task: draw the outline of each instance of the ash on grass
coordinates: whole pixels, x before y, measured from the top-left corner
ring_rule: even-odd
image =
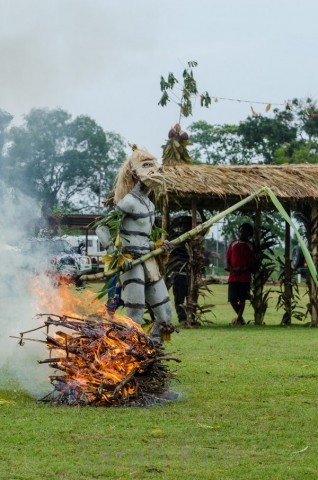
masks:
[[[60,405],[79,406],[148,406],[177,399],[177,395],[169,391],[170,381],[176,374],[168,370],[168,361],[173,360],[178,362],[180,360],[168,356],[161,346],[157,347],[136,323],[123,319],[85,319],[49,314],[39,316],[45,319],[41,327],[46,329],[46,344],[50,353],[49,358],[38,362],[42,364],[47,364],[57,372],[49,377],[54,390],[39,401]],[[50,328],[54,328],[54,335],[50,334]],[[21,342],[24,338],[25,331],[21,336]]]

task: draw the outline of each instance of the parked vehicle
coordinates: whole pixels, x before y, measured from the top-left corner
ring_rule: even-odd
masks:
[[[43,272],[52,277],[58,280],[64,279],[75,280],[79,278],[82,274],[90,273],[92,269],[92,262],[89,256],[80,254],[75,252],[71,244],[64,239],[60,238],[56,238],[50,239],[47,238],[43,239],[30,239],[21,246],[21,252],[27,259],[27,266],[35,273],[39,273]]]
[[[62,238],[69,242],[74,248],[76,252],[77,251],[83,252],[90,257],[92,265],[92,269],[95,273],[99,271],[103,271],[104,266],[101,262],[101,258],[106,254],[106,250],[101,243],[97,235],[79,235],[75,236],[65,235]]]
[[[68,235],[64,235],[62,238],[72,245],[75,248],[83,250],[87,249],[86,254],[91,257],[95,257],[97,258],[103,256],[106,252],[104,248],[101,244],[99,240],[97,235],[88,235],[86,238],[86,235],[78,235],[74,236]],[[87,246],[85,245],[87,241]]]

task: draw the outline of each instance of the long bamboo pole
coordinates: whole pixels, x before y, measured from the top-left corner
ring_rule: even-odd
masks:
[[[257,197],[266,191],[267,187],[263,187],[252,194],[211,218],[205,222],[197,226],[191,230],[181,235],[169,243],[175,247],[210,228],[215,223],[229,214],[243,206]],[[87,275],[83,275],[79,278],[84,281],[89,280],[97,280],[105,277],[108,278],[122,271],[125,271],[125,265],[99,274]],[[165,248],[160,247],[144,255],[130,263],[130,268],[132,268],[143,263],[149,259],[165,252]]]
[[[316,267],[306,246],[298,230],[281,203],[269,187],[265,186],[254,192],[254,193],[203,223],[197,226],[193,229],[183,234],[170,242],[175,247],[206,230],[207,230],[215,223],[229,214],[238,209],[259,196],[264,193],[268,196],[281,215],[289,224],[293,229],[305,258],[312,278],[316,286],[318,287],[318,277]],[[124,266],[98,274],[92,275],[84,275],[79,278],[82,280],[94,280],[111,277],[121,271],[125,271],[125,264]],[[132,268],[137,265],[141,264],[152,257],[157,256],[165,252],[164,248],[160,247],[131,262],[130,267]]]

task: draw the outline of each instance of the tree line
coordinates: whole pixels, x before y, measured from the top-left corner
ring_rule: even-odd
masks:
[[[119,167],[126,155],[126,142],[120,134],[110,131],[106,131],[89,116],[81,115],[74,118],[63,109],[33,109],[25,115],[23,124],[19,126],[12,125],[13,116],[0,109],[0,176],[9,186],[22,192],[35,199],[41,205],[44,216],[56,212],[71,212],[100,213],[103,199],[110,193]],[[257,163],[270,164],[318,162],[318,111],[316,101],[310,98],[291,100],[283,109],[276,108],[269,114],[263,115],[253,114],[237,125],[212,125],[204,121],[197,121],[188,126],[191,142],[190,153],[194,163],[205,163],[214,165],[227,164],[240,165]]]
[[[274,108],[271,116],[256,114],[253,109],[253,114],[237,125],[211,125],[203,121],[194,122],[189,128],[193,145],[192,157],[195,162],[205,163],[217,165],[224,164],[240,165],[257,163],[268,164],[279,164],[288,163],[292,164],[303,163],[318,163],[318,109],[316,101],[310,98],[296,99],[286,103],[284,109]]]
[[[110,131],[106,131],[88,116],[81,115],[73,119],[69,113],[61,109],[32,109],[24,118],[22,126],[11,126],[12,116],[0,110],[0,144],[1,176],[8,185],[35,199],[41,206],[44,216],[57,212],[86,212],[99,213],[102,206],[101,202],[111,190],[119,166],[126,156],[124,139],[118,134]]]

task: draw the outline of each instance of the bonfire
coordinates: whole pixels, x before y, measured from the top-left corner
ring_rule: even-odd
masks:
[[[115,312],[107,311],[104,305],[104,312],[90,313],[85,318],[68,314],[38,314],[37,318],[41,321],[41,325],[29,331],[21,332],[18,338],[21,346],[26,341],[34,341],[44,343],[49,351],[48,358],[37,361],[41,364],[48,364],[55,372],[48,377],[54,389],[40,401],[75,406],[90,405],[94,406],[151,405],[174,399],[176,395],[169,391],[171,379],[176,375],[168,369],[169,360],[180,361],[176,358],[170,357],[161,346],[155,346],[141,326],[130,319]],[[31,338],[27,335],[37,331],[44,332],[46,339]],[[63,286],[60,293],[65,295],[67,287]]]

